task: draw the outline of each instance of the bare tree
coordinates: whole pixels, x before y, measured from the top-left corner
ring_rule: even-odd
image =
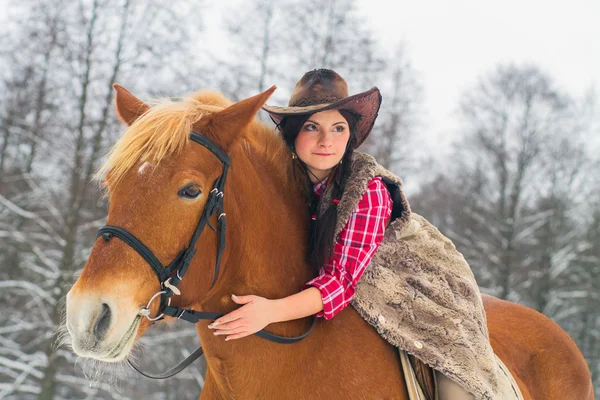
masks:
[[[539,222],[543,225],[529,238],[534,242],[531,247],[530,256],[533,260],[532,269],[522,276],[527,295],[522,299],[541,312],[552,317],[561,312],[561,318],[569,318],[564,312],[565,305],[564,298],[570,299],[580,289],[569,284],[571,277],[580,275],[580,271],[575,271],[577,255],[583,249],[581,241],[584,224],[582,220],[580,210],[587,200],[589,193],[590,162],[586,155],[584,145],[578,142],[576,133],[567,138],[550,139],[546,144],[544,155],[545,161],[540,164],[540,178],[531,184],[536,188],[534,210],[545,214],[545,218]],[[566,287],[572,287],[574,291],[569,291]]]
[[[571,332],[578,332],[575,338],[582,351],[586,356],[596,390],[600,387],[600,311],[598,307],[600,300],[597,289],[600,285],[600,244],[600,203],[594,201],[591,205],[586,223],[586,229],[576,263],[581,273],[578,277],[573,277],[573,284],[585,295],[571,300],[574,306],[567,310],[574,311],[569,313],[569,324],[573,326]]]
[[[282,35],[285,25],[282,19],[285,8],[288,2],[284,1],[277,2],[272,0],[258,0],[244,4],[243,9],[234,16],[227,14],[226,21],[227,31],[233,40],[235,58],[231,60],[226,60],[233,73],[231,76],[238,79],[221,82],[228,95],[235,99],[242,98],[254,92],[261,92],[269,85],[280,77],[274,64],[276,54],[283,52],[285,48],[284,40]]]
[[[459,170],[475,172],[476,179],[463,189],[471,191],[468,214],[476,222],[477,230],[470,235],[460,235],[472,261],[479,265],[491,267],[495,278],[491,283],[500,298],[507,298],[512,294],[514,273],[517,268],[528,268],[531,260],[523,256],[528,237],[543,225],[545,212],[528,214],[526,205],[531,201],[528,183],[533,179],[546,142],[551,137],[569,135],[569,128],[565,127],[570,119],[569,108],[572,103],[568,97],[557,90],[550,78],[534,67],[501,66],[489,76],[481,80],[476,89],[466,93],[461,104],[466,140],[461,142],[456,155],[460,160]]]
[[[397,48],[393,57],[389,60],[379,83],[383,96],[383,101],[376,126],[364,145],[365,150],[375,156],[382,165],[405,176],[417,168],[418,161],[413,146],[413,141],[417,132],[422,126],[421,118],[423,114],[423,88],[417,73],[413,67],[408,56],[406,43],[401,43]]]
[[[304,72],[314,68],[331,68],[341,73],[356,90],[367,89],[373,85],[385,65],[385,59],[380,54],[380,49],[373,33],[368,28],[365,19],[356,12],[356,2],[352,0],[334,0],[326,2],[315,0],[296,1],[289,8],[287,45],[288,49],[286,57],[289,66]]]
[[[74,368],[75,358],[68,349],[56,349],[53,342],[55,330],[60,323],[63,297],[83,263],[95,238],[94,231],[101,225],[106,213],[105,205],[90,180],[102,157],[121,129],[113,112],[113,83],[117,80],[129,81],[143,92],[161,91],[153,77],[169,74],[176,77],[183,58],[189,58],[189,41],[185,41],[200,25],[184,6],[172,11],[160,2],[135,2],[131,0],[93,0],[76,3],[57,0],[38,7],[32,4],[18,8],[25,23],[5,34],[12,40],[0,41],[2,61],[12,69],[3,74],[3,88],[0,115],[2,138],[0,200],[0,261],[11,268],[3,268],[0,277],[0,304],[11,310],[1,317],[0,344],[0,398],[53,398],[85,395],[97,398],[131,398],[139,387],[124,395],[114,394],[111,385],[100,381],[91,386],[80,369]],[[196,392],[202,384],[201,374],[195,369],[170,384],[175,395],[185,393],[186,387],[194,387]],[[192,327],[170,336],[181,344],[193,345],[197,341]],[[162,384],[149,384],[143,390],[151,393]],[[183,86],[184,80],[173,79],[165,84]],[[177,356],[170,352],[166,356],[168,362]],[[182,24],[186,17],[193,23]],[[162,341],[158,336],[148,340]],[[7,51],[19,47],[19,52]]]
[[[355,0],[336,0],[327,2],[290,0],[277,1],[269,0],[255,0],[247,3],[226,21],[235,53],[236,60],[227,60],[230,70],[222,78],[224,92],[234,99],[243,97],[274,83],[291,91],[292,86],[304,72],[317,68],[331,68],[342,74],[351,86],[351,90],[356,91],[374,86],[383,70],[386,60],[379,55],[379,47],[372,32],[367,30],[365,20],[355,12]],[[273,98],[283,102],[286,96],[285,91],[278,91]]]

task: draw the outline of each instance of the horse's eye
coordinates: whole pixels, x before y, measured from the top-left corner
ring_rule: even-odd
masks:
[[[197,198],[201,193],[201,191],[199,187],[195,185],[190,185],[181,189],[178,194],[181,197],[192,199]]]

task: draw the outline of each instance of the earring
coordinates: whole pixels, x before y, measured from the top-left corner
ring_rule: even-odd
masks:
[[[295,153],[294,153],[293,152],[291,157],[294,161],[297,157]]]

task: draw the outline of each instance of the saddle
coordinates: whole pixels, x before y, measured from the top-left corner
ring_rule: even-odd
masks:
[[[437,400],[437,383],[435,377],[434,370],[419,359],[409,354],[402,350],[398,349],[410,400]],[[498,387],[496,395],[493,399],[512,400],[524,400],[523,394],[511,373],[501,359],[495,354],[496,363],[498,370]]]
[[[409,398],[421,400],[436,400],[436,385],[433,368],[432,368],[417,358],[401,350],[399,350],[401,362],[403,369],[404,375],[409,393]]]

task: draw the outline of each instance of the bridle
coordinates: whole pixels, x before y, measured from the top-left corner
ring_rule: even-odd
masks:
[[[191,140],[205,147],[215,155],[221,162],[223,166],[222,174],[217,179],[209,195],[202,215],[187,248],[181,251],[177,257],[167,266],[163,266],[151,250],[132,234],[121,227],[109,225],[100,228],[97,234],[97,238],[101,236],[107,242],[114,236],[119,238],[134,250],[148,263],[155,273],[162,289],[152,296],[145,307],[139,310],[139,315],[153,322],[168,316],[187,321],[194,324],[202,320],[215,320],[225,314],[210,312],[203,312],[171,306],[171,296],[182,294],[177,286],[182,281],[197,250],[194,246],[207,224],[214,231],[218,231],[218,240],[216,264],[212,282],[209,290],[214,286],[218,276],[223,252],[225,248],[226,216],[224,209],[224,187],[230,165],[230,157],[212,141],[196,132],[192,131],[190,135]],[[144,376],[153,379],[165,379],[173,376],[180,372],[203,354],[202,345],[189,356],[177,365],[166,372],[158,375],[151,375],[143,372],[128,359],[129,366]],[[264,330],[254,333],[260,337],[275,342],[285,344],[290,344],[298,342],[308,336],[315,326],[316,319],[314,316],[310,329],[300,336],[292,337],[286,337],[275,335]],[[155,317],[150,317],[150,305],[160,296],[159,309]],[[217,230],[211,225],[210,218],[219,213]]]

